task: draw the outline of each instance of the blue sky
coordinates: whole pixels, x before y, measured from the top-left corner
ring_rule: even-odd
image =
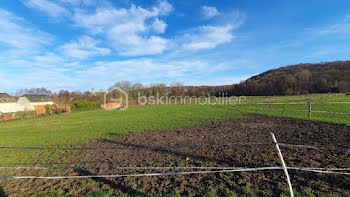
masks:
[[[117,81],[126,80],[147,84],[154,83],[170,83],[176,81],[182,82],[186,85],[214,85],[233,84],[270,69],[292,64],[305,63],[315,63],[340,60],[350,60],[350,2],[346,0],[301,1],[259,0],[222,0],[218,1],[208,0],[158,0],[154,1],[108,0],[95,1],[87,0],[3,0],[0,5],[0,92],[14,92],[20,88],[43,87],[56,91],[62,89],[75,90],[106,89]]]

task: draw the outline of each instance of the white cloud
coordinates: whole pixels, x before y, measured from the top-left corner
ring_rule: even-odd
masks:
[[[107,48],[97,47],[97,44],[99,44],[99,41],[95,40],[92,38],[88,36],[83,36],[79,38],[77,42],[72,42],[65,44],[64,45],[60,47],[60,49],[65,56],[82,59],[88,58],[93,56],[102,55],[102,56],[107,55],[111,53],[111,50]]]
[[[164,21],[160,20],[157,18],[156,17],[152,24],[152,27],[156,33],[164,33],[167,26],[167,25]]]
[[[70,6],[80,7],[80,8],[84,6],[101,6],[99,7],[106,6],[111,6],[111,2],[110,4],[109,0],[97,0],[99,1],[93,0],[58,0],[62,3],[67,4]]]
[[[309,29],[313,30],[312,33],[315,33],[322,36],[324,35],[339,34],[348,34],[350,31],[350,14],[349,14],[345,16],[344,17],[343,19],[332,24],[330,24],[326,27],[321,29],[322,28],[319,28],[315,30],[308,28]]]
[[[183,39],[184,39],[182,47],[187,50],[193,50],[212,49],[218,46],[218,45],[231,42],[234,37],[232,33],[230,32],[234,29],[232,25],[226,25],[224,26],[202,26],[196,29],[195,30],[194,32],[185,34]]]
[[[180,49],[195,51],[209,49],[213,49],[220,45],[224,44],[229,43],[235,38],[232,31],[240,26],[244,23],[245,19],[245,14],[237,10],[235,10],[229,13],[221,14],[217,21],[215,25],[205,25],[194,28],[187,31],[182,35],[177,37],[176,42],[181,45]]]
[[[242,80],[244,80],[251,76],[240,76],[236,75],[232,76],[226,76],[222,77],[222,72],[229,73],[226,71],[232,71],[232,66],[223,66],[226,62],[220,62],[212,63],[205,60],[194,60],[188,59],[180,60],[176,60],[145,58],[137,58],[139,59],[134,59],[119,61],[109,61],[97,62],[91,67],[77,72],[75,77],[82,87],[84,83],[89,83],[89,79],[94,78],[100,79],[95,85],[100,88],[107,88],[113,83],[122,79],[126,80],[142,82],[165,82],[165,80],[171,82],[179,80],[189,85],[224,85],[236,83]],[[212,74],[216,72],[216,76]]]
[[[45,54],[40,56],[34,56],[33,59],[32,64],[37,65],[35,66],[46,67],[55,66],[59,64],[64,62],[64,59],[61,57],[53,53],[49,52]]]
[[[168,3],[169,2],[162,0],[164,1],[159,1],[159,3],[158,7],[153,7],[153,10],[159,13],[159,15],[166,15],[170,13],[170,12],[174,10],[173,9],[172,5]]]
[[[5,65],[5,69],[0,72],[0,81],[14,88],[35,87],[45,86],[55,91],[63,88],[73,90],[87,90],[93,87],[100,88],[105,88],[119,80],[127,80],[143,82],[163,81],[192,80],[193,84],[197,81],[204,81],[201,85],[218,83],[224,79],[213,79],[215,75],[219,77],[226,71],[233,71],[232,61],[225,63],[218,61],[212,62],[200,57],[195,58],[191,52],[184,51],[189,56],[175,55],[169,54],[165,57],[152,58],[148,57],[116,61],[106,61],[93,63],[85,60],[83,64],[81,59],[111,54],[111,50],[102,44],[115,49],[120,55],[129,56],[138,56],[154,54],[161,54],[169,48],[175,46],[170,50],[183,49],[194,51],[213,48],[232,41],[234,37],[232,32],[238,25],[231,20],[227,20],[223,23],[218,22],[212,25],[204,25],[186,31],[184,35],[171,39],[164,36],[167,28],[166,17],[174,8],[166,1],[159,1],[155,6],[147,8],[133,5],[128,8],[116,8],[112,6],[102,6],[85,8],[91,0],[58,0],[54,1],[42,0],[30,0],[25,4],[29,7],[43,11],[53,17],[58,17],[68,15],[69,19],[73,20],[74,24],[87,30],[89,36],[82,36],[75,40],[65,43],[53,43],[52,36],[27,25],[24,19],[16,17],[9,13],[0,9],[0,42],[5,44],[6,53],[0,54],[0,65]],[[43,52],[42,48],[52,43],[55,44],[51,49],[47,48]],[[18,58],[9,58],[6,54],[16,53]],[[30,81],[26,84],[10,82],[11,80],[18,81]],[[36,52],[26,56],[26,51],[33,51],[38,48]],[[224,78],[229,85],[233,78]],[[74,14],[69,15],[68,7]],[[1,76],[6,76],[6,80],[1,80]],[[227,15],[221,14],[217,19]],[[18,56],[19,52],[24,55]],[[227,21],[232,21],[228,25]],[[98,79],[92,81],[91,78]]]
[[[186,73],[199,73],[200,71],[208,69],[210,66],[207,62],[203,61],[188,60],[172,61],[165,61],[147,58],[142,58],[140,59],[133,59],[121,61],[110,61],[98,62],[92,67],[88,69],[82,71],[78,71],[78,78],[90,78],[92,77],[101,79],[101,82],[105,82],[106,85],[111,85],[115,81],[119,79],[129,80],[133,81],[137,80],[140,81],[144,81],[155,80],[159,78],[175,79],[186,75]]]
[[[346,24],[336,24],[324,29],[319,32],[321,36],[322,35],[326,35],[340,33],[346,33],[350,31],[350,23]]]
[[[253,76],[258,75],[254,73],[254,74],[245,75],[241,76],[225,77],[214,77],[202,79],[198,80],[194,79],[187,79],[183,81],[185,85],[194,85],[198,86],[205,85],[226,85],[237,84],[241,82],[242,81],[244,81]]]
[[[126,80],[144,82],[148,82],[161,81],[165,79],[175,81],[179,78],[188,78],[189,73],[200,77],[203,70],[208,71],[214,66],[205,61],[189,60],[163,60],[147,58],[141,58],[118,61],[109,61],[97,62],[91,65],[85,65],[75,69],[80,65],[74,62],[66,63],[65,60],[53,54],[48,53],[41,56],[35,57],[29,61],[25,60],[29,66],[22,69],[22,72],[5,72],[6,78],[15,81],[28,81],[24,84],[20,83],[10,83],[10,80],[2,80],[7,84],[11,85],[11,90],[22,88],[41,87],[43,86],[55,91],[62,89],[79,90],[88,90],[93,87],[98,88],[107,88],[117,81],[122,80]],[[0,90],[4,90],[3,85]],[[68,65],[65,67],[60,65]],[[99,79],[97,80],[90,80],[92,79]]]
[[[82,0],[60,0],[61,2],[65,3],[74,4],[72,5],[77,5],[83,2]]]
[[[202,6],[201,11],[202,14],[205,19],[209,19],[214,17],[220,14],[218,10],[217,11],[216,7],[206,6]]]
[[[1,58],[0,60],[1,64],[11,66],[11,68],[19,68],[23,69],[34,68],[43,68],[48,69],[61,68],[65,61],[60,55],[55,54],[51,52],[49,52],[42,54],[38,55],[34,55],[27,57],[19,57],[15,59],[6,59],[8,60]]]
[[[57,17],[66,16],[70,15],[70,12],[68,10],[61,6],[52,2],[53,1],[43,0],[30,0],[24,3],[28,7],[39,10],[45,12],[49,15],[53,17]]]
[[[114,47],[119,53],[120,55],[127,56],[149,55],[162,53],[167,47],[169,41],[166,39],[156,36],[151,36],[147,38],[144,38],[136,34],[127,35],[128,32],[125,32],[121,29],[117,28],[113,28],[108,32],[108,36],[112,43]]]
[[[54,91],[58,91],[64,87],[71,86],[68,82],[72,82],[72,78],[65,74],[64,69],[50,68],[52,69],[33,68],[23,70],[26,72],[12,72],[6,73],[6,77],[5,84],[9,85],[1,88],[5,91],[11,93],[15,93],[18,89],[29,88],[38,87],[36,88],[44,87]]]
[[[76,24],[89,30],[93,34],[101,34],[105,35],[112,45],[112,47],[118,51],[122,55],[134,56],[139,55],[143,55],[160,54],[166,49],[169,41],[166,39],[159,36],[152,35],[152,30],[156,33],[165,33],[166,23],[158,19],[160,16],[168,14],[172,10],[172,6],[167,1],[161,1],[158,5],[148,9],[133,5],[128,9],[123,8],[119,9],[110,7],[97,9],[95,13],[89,14],[79,11],[75,13],[74,18]]]
[[[135,82],[149,83],[154,82],[163,82],[182,81],[189,85],[214,85],[231,84],[247,77],[242,78],[229,75],[238,63],[216,61],[213,63],[206,60],[180,59],[156,58],[138,58],[126,60],[112,61],[106,61],[84,64],[77,62],[70,62],[56,54],[51,53],[47,53],[42,55],[32,57],[27,60],[18,59],[16,62],[4,62],[0,61],[1,64],[24,64],[28,66],[21,68],[21,72],[16,72],[17,68],[12,70],[1,72],[0,73],[6,76],[6,80],[1,80],[4,84],[8,84],[9,89],[4,86],[0,87],[0,91],[13,91],[20,88],[43,87],[43,86],[55,91],[62,89],[77,90],[89,90],[94,87],[96,89],[107,88],[117,81],[124,80],[129,80]],[[17,81],[25,81],[28,83],[13,83]]]
[[[45,45],[50,44],[52,40],[52,36],[44,32],[28,27],[28,25],[25,25],[25,20],[21,18],[15,16],[9,12],[4,10],[0,9],[0,42],[4,43],[9,46],[18,49],[18,52],[26,52],[33,51]]]

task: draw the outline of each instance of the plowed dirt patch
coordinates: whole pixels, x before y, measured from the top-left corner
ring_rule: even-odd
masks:
[[[79,150],[70,151],[64,164],[59,163],[41,164],[41,166],[80,166],[86,169],[34,171],[29,170],[6,172],[0,171],[1,175],[45,175],[96,175],[153,173],[187,171],[194,171],[190,170],[169,169],[165,170],[128,170],[112,169],[119,166],[126,167],[180,167],[184,166],[201,167],[205,166],[220,167],[256,167],[281,166],[274,144],[244,145],[236,143],[257,142],[272,143],[270,132],[274,133],[279,143],[316,146],[325,148],[321,150],[289,147],[280,147],[288,167],[350,168],[350,161],[349,152],[333,150],[349,150],[350,144],[350,126],[294,119],[251,115],[242,119],[232,120],[216,123],[210,123],[169,131],[156,131],[124,135],[91,143],[85,146],[102,148],[121,147],[125,149]],[[74,195],[89,194],[96,191],[104,191],[115,194],[148,195],[175,194],[179,195],[198,196],[206,194],[215,194],[219,196],[240,195],[251,195],[255,193],[260,196],[274,196],[287,195],[287,184],[282,170],[270,170],[259,172],[239,172],[166,176],[143,177],[107,178],[59,180],[40,180],[36,179],[0,181],[0,185],[3,189],[6,195],[21,196],[35,193],[44,194],[53,193],[58,190],[59,194]],[[330,194],[336,194],[340,196],[348,196],[350,187],[350,176],[342,175],[331,175],[300,171],[290,170],[292,184],[297,192],[304,194],[313,193],[317,196],[326,196]]]

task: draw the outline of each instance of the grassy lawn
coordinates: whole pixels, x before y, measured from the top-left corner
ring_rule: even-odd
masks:
[[[100,110],[50,116],[19,120],[0,122],[0,146],[27,147],[76,147],[86,144],[91,141],[117,135],[126,134],[130,132],[138,132],[158,130],[164,130],[178,128],[210,121],[216,121],[240,117],[245,113],[254,113],[307,119],[307,104],[303,104],[285,105],[283,115],[282,112],[283,105],[253,105],[255,104],[239,107],[235,107],[223,105],[166,105],[130,108],[125,111],[116,110],[110,111]],[[247,97],[247,103],[280,103],[313,101],[312,110],[317,111],[324,111],[350,113],[350,104],[322,104],[325,102],[350,102],[350,96],[330,94],[330,95],[285,96],[277,97]],[[17,150],[0,149],[0,162],[2,166],[21,164],[29,164],[33,163],[33,155],[39,155],[41,160],[49,161],[57,159],[56,155],[64,153],[64,151]],[[345,124],[350,125],[350,114],[342,114],[313,112],[311,120],[314,120]],[[246,108],[246,107],[262,108],[258,109]]]
[[[183,127],[210,121],[217,121],[232,118],[236,118],[241,117],[241,113],[234,108],[220,105],[166,105],[162,106],[157,106],[130,108],[124,111],[117,110],[109,111],[104,110],[83,112],[68,114],[56,115],[24,120],[16,120],[4,122],[0,122],[0,146],[28,147],[75,147],[83,145],[91,141],[112,136],[125,134],[131,132],[139,132],[157,130],[165,130]],[[63,151],[18,150],[17,150],[0,149],[0,162],[2,166],[13,165],[20,163],[32,163],[32,155],[40,155],[41,159],[46,161],[58,159],[54,156],[61,154]]]

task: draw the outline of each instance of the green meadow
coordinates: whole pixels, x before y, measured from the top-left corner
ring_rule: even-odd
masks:
[[[0,147],[41,147],[45,148],[70,147],[78,147],[87,144],[88,142],[113,136],[126,134],[132,132],[137,132],[173,129],[208,122],[212,122],[241,117],[245,114],[252,113],[265,114],[273,116],[280,116],[307,119],[307,104],[286,104],[293,102],[305,102],[312,101],[312,111],[340,112],[344,114],[317,112],[312,112],[311,120],[323,121],[350,125],[350,103],[331,104],[326,102],[350,102],[350,97],[343,94],[331,94],[327,95],[320,95],[268,97],[247,97],[244,105],[225,105],[221,104],[213,105],[162,105],[130,108],[124,111],[120,110],[107,111],[105,110],[78,112],[76,113],[56,115],[0,122]],[[33,155],[39,155],[41,160],[50,161],[59,159],[59,155],[65,151],[22,150],[0,149],[0,162],[2,166],[22,164],[33,164],[39,160],[33,160]],[[279,103],[286,103],[285,105]]]
[[[160,106],[153,106],[130,108],[124,111],[120,110],[114,110],[110,111],[106,110],[90,111],[40,117],[28,119],[0,122],[0,147],[6,146],[13,147],[77,147],[86,144],[91,141],[132,132],[137,132],[172,129],[208,122],[213,122],[233,118],[239,118],[243,114],[233,108],[220,105],[164,105]],[[14,165],[20,163],[25,163],[32,164],[32,155],[40,155],[41,159],[48,160],[57,160],[56,156],[64,151],[22,150],[0,149],[0,163],[3,165]]]

